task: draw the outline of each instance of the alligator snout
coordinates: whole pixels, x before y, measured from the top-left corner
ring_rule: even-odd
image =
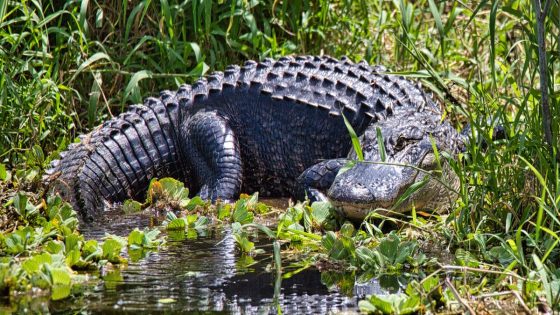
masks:
[[[413,207],[417,209],[436,209],[447,207],[453,200],[454,190],[458,182],[457,176],[441,158],[437,162],[431,138],[427,136],[419,140],[415,140],[402,147],[392,148],[391,153],[387,155],[386,162],[377,162],[381,159],[375,151],[365,153],[366,161],[358,162],[352,167],[346,171],[337,175],[328,190],[327,195],[331,202],[344,213],[347,217],[355,219],[364,219],[372,210],[383,209],[401,213],[408,211]],[[445,142],[436,140],[436,147],[445,147]]]
[[[387,209],[391,209],[397,202],[402,193],[415,182],[418,172],[415,168],[409,167],[371,162],[359,162],[349,170],[337,176],[327,194],[332,203],[343,211],[348,218],[363,219],[372,210],[380,208]]]

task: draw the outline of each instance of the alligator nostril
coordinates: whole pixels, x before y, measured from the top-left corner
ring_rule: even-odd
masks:
[[[361,203],[368,203],[372,201],[373,196],[370,190],[367,186],[362,183],[356,182],[349,182],[345,177],[345,179],[337,181],[332,185],[328,192],[328,197],[333,200],[338,201],[344,202]]]
[[[356,185],[352,187],[351,188],[351,195],[353,195],[357,200],[366,201],[369,199],[370,195],[370,191],[365,186],[361,185]]]

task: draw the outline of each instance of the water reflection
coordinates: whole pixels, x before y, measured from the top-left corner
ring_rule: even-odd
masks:
[[[277,306],[286,314],[325,313],[339,311],[357,311],[357,296],[363,297],[367,294],[387,294],[376,279],[362,284],[354,284],[355,275],[330,272],[321,273],[315,269],[306,269],[287,279],[277,279],[273,273],[267,271],[271,264],[271,242],[267,240],[257,245],[265,250],[266,254],[256,256],[253,263],[238,254],[228,228],[214,228],[196,239],[186,239],[179,241],[169,241],[166,247],[137,262],[130,262],[126,269],[103,272],[104,281],[93,287],[84,287],[82,293],[62,301],[50,302],[48,307],[51,312],[74,312],[84,310],[90,313],[121,313],[125,312],[160,313],[170,313],[192,311],[205,311],[229,313],[277,313]],[[108,220],[92,227],[84,228],[82,232],[88,237],[100,239],[107,233],[127,235],[133,227],[145,227],[154,223],[153,218],[135,215]]]

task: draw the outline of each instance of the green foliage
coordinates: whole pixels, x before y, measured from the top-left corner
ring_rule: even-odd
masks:
[[[6,181],[8,178],[8,173],[4,164],[0,163],[0,181]]]
[[[416,296],[409,296],[405,294],[391,294],[384,296],[370,295],[367,299],[359,302],[359,307],[362,312],[371,313],[394,314],[409,314],[417,312],[420,308],[420,299]]]
[[[232,222],[231,226],[234,239],[240,251],[244,254],[255,254],[263,252],[259,249],[255,249],[255,245],[254,242],[250,241],[250,235],[249,230],[255,228],[264,232],[269,238],[274,238],[273,232],[265,226],[260,224],[254,223],[254,213],[263,214],[270,209],[269,207],[263,204],[258,202],[258,194],[256,193],[251,196],[244,195],[237,201],[233,207],[233,212],[230,219]],[[223,217],[225,213],[222,209],[218,214],[218,215]]]
[[[170,232],[170,236],[175,240],[182,240],[186,237],[191,239],[195,239],[199,236],[205,236],[208,228],[211,223],[211,219],[205,216],[202,216],[196,213],[190,214],[185,214],[185,216],[177,217],[174,212],[169,211],[163,224],[165,225],[166,229]]]
[[[417,79],[443,101],[446,117],[457,127],[468,121],[472,140],[465,151],[452,160],[446,152],[439,152],[460,178],[458,202],[438,232],[450,243],[456,264],[475,269],[490,264],[528,279],[517,286],[534,287],[552,306],[560,305],[554,291],[558,284],[560,167],[543,142],[538,65],[535,3],[528,0],[467,2],[422,0],[368,1],[193,1],[126,1],[119,3],[61,1],[5,1],[0,4],[0,198],[4,208],[11,208],[22,224],[0,235],[0,252],[27,258],[44,250],[53,257],[64,254],[66,263],[78,269],[105,259],[102,245],[73,236],[78,223],[69,206],[51,198],[43,205],[21,190],[35,185],[47,163],[80,134],[123,109],[126,103],[136,102],[162,89],[172,89],[203,74],[249,58],[259,59],[290,54],[330,54],[385,65],[403,75]],[[407,253],[415,246],[402,233],[385,238],[381,228],[367,222],[351,236],[330,231],[341,225],[325,206],[297,204],[289,208],[280,218],[274,236],[294,247],[299,244],[318,251],[325,237],[330,250],[323,249],[326,256],[343,257],[365,269],[411,264],[412,254],[394,256],[382,248],[396,248]],[[165,180],[152,185],[147,204],[126,203],[128,213],[156,204],[188,213],[175,221],[191,236],[208,205],[196,198],[189,199],[181,183]],[[547,76],[553,122],[559,121],[558,52],[560,24],[557,1],[553,1],[549,11],[544,13]],[[255,229],[267,234],[262,226],[255,225],[255,216],[268,210],[246,200],[232,205],[218,205],[217,220],[242,222],[240,232]],[[503,124],[508,139],[492,142],[493,128]],[[13,288],[12,268],[1,267],[0,278]],[[118,261],[117,244],[105,254]],[[552,123],[553,138],[558,139],[560,124]],[[3,257],[2,265],[19,266],[7,257]],[[46,275],[34,279],[48,284]],[[523,297],[534,298],[525,288]],[[22,285],[32,281],[22,276]]]
[[[157,248],[165,241],[158,237],[160,231],[156,229],[152,230],[147,229],[141,232],[137,227],[129,234],[128,239],[128,245],[130,249],[144,249]]]
[[[95,1],[78,2],[49,0],[45,2],[5,2],[0,21],[3,30],[0,34],[0,109],[0,125],[7,129],[0,139],[0,158],[13,166],[22,162],[33,164],[21,153],[37,145],[47,151],[66,146],[74,137],[75,133],[94,126],[117,110],[121,111],[126,102],[140,102],[143,97],[162,87],[173,88],[186,81],[190,81],[212,69],[223,69],[226,65],[240,62],[248,58],[274,57],[298,52],[316,54],[324,50],[335,55],[352,54],[359,50],[368,34],[367,4],[364,0],[352,5],[334,6],[321,2],[296,1],[289,4],[266,0],[249,1],[233,0],[217,4],[210,1],[140,1],[118,4]],[[334,33],[345,41],[331,41]],[[347,19],[351,15],[364,18],[360,20]]]
[[[127,214],[131,214],[139,212],[142,210],[142,205],[140,202],[133,200],[126,200],[123,204],[122,208],[123,212]]]
[[[234,210],[232,216],[232,221],[242,224],[252,223],[254,218],[254,213],[249,210],[249,206],[256,201],[256,197],[255,199],[251,198],[252,199],[241,199],[236,202],[234,206]]]
[[[52,300],[64,299],[70,295],[73,287],[84,281],[92,281],[77,275],[73,270],[96,269],[100,268],[108,262],[121,263],[127,261],[121,255],[122,248],[128,245],[130,251],[137,249],[153,249],[162,245],[165,240],[158,237],[159,230],[132,231],[127,240],[116,236],[109,236],[101,245],[95,240],[86,240],[78,231],[78,221],[72,208],[58,196],[50,196],[46,202],[34,203],[33,199],[19,192],[6,205],[25,220],[25,225],[19,225],[15,231],[0,234],[0,252],[7,257],[0,257],[0,291],[7,292],[11,295],[28,292],[34,289],[48,291]]]
[[[232,228],[232,231],[234,239],[235,240],[238,247],[241,251],[243,253],[248,254],[253,252],[255,246],[254,242],[250,241],[248,232],[242,228],[242,226],[239,222],[235,222],[231,224]]]
[[[361,268],[379,271],[379,270],[398,271],[403,269],[406,262],[411,266],[416,267],[423,265],[426,261],[426,256],[422,253],[417,253],[418,249],[417,248],[418,245],[416,241],[402,241],[398,235],[392,232],[390,234],[380,240],[378,246],[372,249],[366,246],[357,247],[356,252]]]
[[[355,244],[352,238],[352,232],[344,233],[341,231],[340,235],[337,236],[334,232],[330,231],[323,236],[322,243],[323,246],[328,253],[329,257],[336,260],[343,260],[341,259],[349,260],[352,264],[355,260],[356,253],[355,250]],[[351,226],[347,223],[343,228]]]

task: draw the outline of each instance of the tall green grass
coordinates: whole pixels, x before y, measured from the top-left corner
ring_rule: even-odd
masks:
[[[213,69],[219,70],[232,63],[291,54],[316,54],[347,55],[356,60],[364,59],[373,64],[383,64],[397,72],[417,79],[443,101],[447,117],[459,128],[466,123],[471,123],[474,138],[482,139],[486,146],[474,140],[453,166],[461,179],[459,200],[448,220],[454,232],[449,236],[454,248],[468,249],[486,262],[515,271],[528,279],[538,280],[546,286],[550,304],[559,300],[554,290],[560,285],[560,252],[558,244],[560,235],[560,169],[544,142],[540,101],[536,24],[533,0],[520,0],[468,2],[427,0],[293,1],[250,0],[136,1],[0,1],[0,162],[13,166],[45,166],[45,153],[64,147],[79,133],[88,130],[106,118],[124,110],[125,106],[162,89],[172,89]],[[549,90],[555,151],[558,151],[560,114],[558,86],[560,34],[559,3],[553,0],[545,25]],[[505,127],[508,139],[492,142],[492,128],[499,124]]]
[[[209,68],[222,70],[226,65],[252,58],[257,59],[297,53],[317,54],[322,53],[360,55],[363,39],[369,37],[368,2],[291,1],[287,2],[265,1],[142,1],[59,1],[49,0],[44,2],[34,1],[13,2],[2,0],[0,15],[0,57],[1,125],[4,130],[0,139],[0,161],[13,165],[26,161],[24,152],[35,145],[49,152],[73,139],[76,133],[91,128],[112,114],[122,111],[127,103],[141,101],[144,96],[164,88],[174,88],[207,72]]]

